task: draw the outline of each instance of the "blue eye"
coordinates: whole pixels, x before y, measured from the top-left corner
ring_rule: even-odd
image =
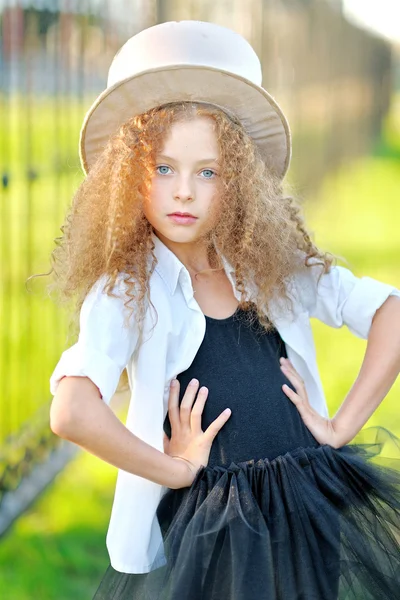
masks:
[[[171,170],[171,168],[166,165],[160,165],[156,167],[156,172],[161,175],[168,175]],[[217,174],[211,169],[204,169],[200,172],[203,174],[203,178],[210,179]]]
[[[159,174],[164,175],[166,175],[168,171],[169,169],[170,171],[170,167],[169,167],[165,165],[161,165],[157,167],[156,166],[156,170]],[[162,170],[164,171],[161,171]]]
[[[208,174],[204,176],[204,178],[211,179],[214,174],[215,176],[215,172],[213,170],[209,169],[205,169],[201,172],[204,174]]]

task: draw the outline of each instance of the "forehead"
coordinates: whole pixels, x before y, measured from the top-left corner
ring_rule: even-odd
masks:
[[[173,122],[165,135],[160,148],[160,152],[177,151],[181,149],[190,150],[191,153],[201,153],[205,151],[212,152],[217,156],[218,152],[218,142],[215,130],[215,123],[211,118],[205,117],[192,117],[194,118]]]

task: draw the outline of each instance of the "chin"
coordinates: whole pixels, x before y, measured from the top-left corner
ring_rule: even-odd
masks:
[[[189,229],[182,226],[171,227],[167,228],[159,229],[153,226],[156,234],[160,237],[164,237],[172,242],[179,243],[189,243],[197,241],[201,237],[198,232],[194,232],[194,230],[189,231]]]
[[[199,235],[195,235],[193,232],[177,231],[169,231],[163,234],[164,236],[172,241],[177,242],[183,242],[181,243],[188,242],[193,242],[199,239]]]

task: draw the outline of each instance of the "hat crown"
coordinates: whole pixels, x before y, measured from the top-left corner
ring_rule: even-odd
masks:
[[[251,46],[242,36],[227,28],[213,23],[194,21],[173,21],[159,24],[144,30],[132,37],[123,45],[115,56],[109,70],[107,87],[110,87],[127,78],[145,71],[185,65],[192,67],[201,66],[233,73],[250,81],[260,87],[262,80],[262,72],[259,58]]]

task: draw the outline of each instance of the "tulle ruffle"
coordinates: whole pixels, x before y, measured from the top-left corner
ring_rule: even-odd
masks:
[[[119,573],[109,566],[94,597],[96,600],[393,600],[400,597],[400,439],[383,427],[371,427],[362,431],[352,443],[336,449],[328,445],[298,448],[272,460],[253,460],[224,467],[204,467],[199,470],[191,487],[178,490],[168,490],[159,505],[157,515],[162,530],[167,564],[146,574],[131,574]]]

